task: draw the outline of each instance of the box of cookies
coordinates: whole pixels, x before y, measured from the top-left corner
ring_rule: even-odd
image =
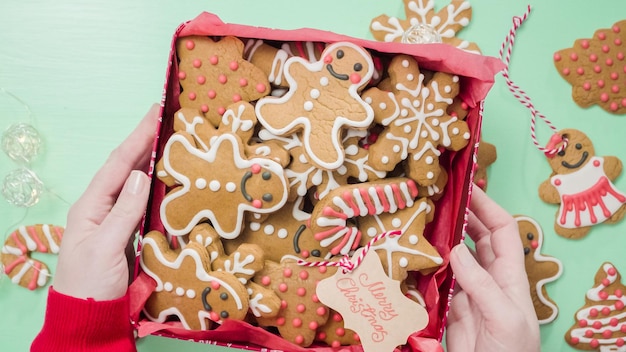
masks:
[[[254,350],[321,351],[342,346],[346,351],[431,350],[441,342],[454,278],[448,264],[449,251],[462,237],[481,123],[481,105],[502,65],[498,59],[468,52],[446,44],[411,44],[376,42],[313,29],[279,30],[224,23],[215,15],[206,12],[177,28],[173,40],[153,158],[152,191],[140,240],[133,295],[138,336],[152,334]]]

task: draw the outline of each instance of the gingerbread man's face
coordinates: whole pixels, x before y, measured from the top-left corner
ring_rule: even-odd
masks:
[[[535,225],[534,227],[532,222],[522,219],[518,219],[517,221],[519,229],[520,238],[522,242],[525,257],[526,261],[533,261],[534,259],[535,252],[538,248],[542,239],[542,234],[538,228]]]
[[[360,87],[364,86],[371,79],[373,72],[373,68],[371,65],[371,60],[364,55],[362,49],[348,45],[350,43],[343,43],[340,45],[330,45],[324,52],[322,58],[324,62],[324,69],[340,82],[340,85],[347,87],[355,83]]]
[[[582,167],[596,154],[591,140],[583,133],[577,130],[569,129],[561,130],[560,134],[569,141],[566,148],[552,157],[547,158],[550,165],[554,172],[560,174],[566,174],[574,172]]]

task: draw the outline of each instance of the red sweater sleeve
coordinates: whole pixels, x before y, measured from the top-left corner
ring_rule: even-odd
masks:
[[[92,299],[80,299],[64,295],[55,291],[50,286],[44,323],[42,329],[31,345],[31,352],[62,352],[75,352],[82,351],[97,352],[112,351],[127,352],[136,350],[132,327],[130,323],[129,304],[129,298],[128,294],[122,298],[110,301],[96,301]]]

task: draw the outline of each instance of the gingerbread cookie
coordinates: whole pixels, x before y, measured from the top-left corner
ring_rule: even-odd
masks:
[[[626,287],[621,281],[621,276],[613,264],[605,261],[598,271],[594,280],[594,287],[587,291],[585,298],[585,305],[574,314],[575,322],[565,335],[565,341],[575,349],[597,351],[623,351],[626,340],[626,321],[624,311],[626,300]]]
[[[221,323],[225,319],[232,319],[243,320],[247,315],[249,303],[247,290],[237,277],[230,273],[222,271],[210,271],[210,256],[203,246],[195,242],[190,242],[180,251],[171,250],[165,236],[155,230],[142,237],[142,244],[140,264],[143,271],[156,282],[155,290],[145,303],[144,312],[149,319],[158,322],[164,322],[169,316],[176,316],[186,329],[197,330],[206,330],[211,328],[211,322]]]
[[[235,135],[226,132],[213,139],[209,152],[197,149],[183,132],[178,132],[170,137],[164,148],[163,157],[163,166],[168,175],[173,176],[181,185],[166,194],[161,204],[161,221],[170,234],[178,236],[188,234],[194,226],[207,218],[222,238],[234,238],[239,235],[243,226],[244,212],[269,213],[280,209],[287,200],[287,182],[281,165],[267,158],[246,158],[243,154],[243,146],[241,140]]]
[[[326,323],[329,317],[329,309],[318,300],[316,293],[316,288],[318,281],[331,276],[336,272],[336,267],[328,267],[324,266],[316,267],[301,266],[295,260],[287,259],[280,263],[266,261],[264,268],[253,279],[255,283],[272,290],[282,299],[281,309],[276,317],[269,319],[262,318],[256,319],[261,326],[271,326],[276,327],[283,338],[298,345],[305,347],[310,345],[314,341],[318,327]]]
[[[474,172],[474,183],[483,190],[487,189],[488,176],[487,172],[487,168],[496,161],[497,157],[497,153],[495,145],[488,143],[481,139],[479,145],[476,158],[476,162]]]
[[[439,163],[440,147],[456,151],[466,146],[470,137],[469,129],[466,122],[447,113],[449,107],[453,102],[459,91],[459,76],[436,71],[430,80],[425,81],[426,77],[421,73],[417,62],[413,57],[406,55],[397,55],[390,62],[388,69],[391,91],[372,88],[363,93],[363,97],[374,109],[375,121],[385,127],[374,143],[369,146],[369,162],[375,169],[391,171],[402,161],[406,160],[406,175],[421,185],[427,186],[436,182],[440,170]]]
[[[356,345],[360,344],[360,340],[358,334],[352,330],[344,328],[344,319],[339,313],[329,308],[329,318],[325,324],[317,328],[316,341],[321,341],[334,348],[337,348],[344,345]]]
[[[554,63],[559,73],[566,81],[572,85],[572,99],[581,107],[586,108],[596,104],[609,113],[626,114],[626,90],[623,83],[626,79],[626,19],[616,23],[610,28],[600,29],[595,32],[593,38],[587,39],[577,39],[574,43],[573,47],[557,51],[554,55]]]
[[[332,191],[323,199],[315,205],[311,218],[310,225],[312,231],[322,247],[330,248],[330,254],[346,254],[358,247],[362,236],[361,230],[350,219],[361,217],[379,215],[385,213],[394,213],[400,209],[412,206],[418,194],[417,184],[409,178],[390,178],[378,181],[359,184],[345,185]]]
[[[423,43],[438,43],[442,42],[470,52],[480,53],[478,46],[474,43],[466,41],[456,37],[457,33],[469,24],[472,14],[470,2],[463,0],[451,0],[450,4],[436,12],[434,0],[403,0],[404,4],[405,19],[383,15],[378,16],[371,21],[370,30],[375,39],[379,41],[390,42]]]
[[[354,44],[347,42],[337,42],[326,47],[320,60],[311,63],[299,57],[291,57],[286,61],[284,72],[289,85],[289,91],[281,97],[266,97],[259,99],[255,107],[259,122],[274,135],[285,136],[301,131],[305,151],[310,161],[322,169],[333,170],[341,166],[344,160],[344,152],[341,142],[342,131],[347,128],[366,129],[374,119],[371,107],[362,100],[359,93],[372,77],[374,69],[372,60],[368,51]]]
[[[221,38],[216,41],[208,37],[198,36],[190,36],[177,39],[176,50],[179,61],[178,66],[178,79],[182,88],[179,98],[180,106],[184,108],[194,108],[200,110],[204,115],[214,126],[218,126],[222,116],[230,104],[241,101],[254,101],[270,93],[270,85],[264,72],[243,58],[244,44],[240,39],[230,36]]]
[[[539,323],[544,324],[552,322],[558,316],[558,308],[556,304],[548,295],[545,285],[558,279],[562,273],[562,265],[560,261],[552,257],[541,254],[543,239],[543,232],[539,224],[532,218],[525,216],[516,216],[520,236],[524,248],[525,262],[525,267],[528,278],[530,288],[530,292]]]
[[[547,160],[553,171],[549,179],[543,182],[539,188],[539,197],[547,203],[560,204],[556,217],[555,228],[556,233],[566,238],[577,239],[584,237],[594,225],[602,223],[614,223],[622,219],[626,211],[626,195],[619,191],[612,182],[622,172],[622,163],[616,156],[596,156],[592,141],[582,132],[575,129],[565,129],[554,135],[546,147],[548,150],[558,148],[567,138],[567,147],[562,151],[556,154],[546,154]]]
[[[32,252],[58,254],[60,247],[60,243],[63,236],[64,228],[57,226],[45,224],[37,224],[39,225],[21,226],[10,234],[7,238],[1,250],[0,257],[0,264],[3,271],[10,279],[14,283],[31,290],[44,286],[47,283],[50,273],[47,265],[39,260],[33,259],[30,256]]]

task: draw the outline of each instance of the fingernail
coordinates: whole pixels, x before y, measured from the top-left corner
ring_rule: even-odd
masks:
[[[141,171],[133,170],[130,174],[126,182],[125,189],[130,193],[135,195],[141,193],[145,186],[145,179],[143,174]]]
[[[464,243],[460,243],[462,244],[457,245],[453,250],[458,258],[461,265],[465,267],[469,267],[475,264],[475,260],[474,258],[467,247]]]

